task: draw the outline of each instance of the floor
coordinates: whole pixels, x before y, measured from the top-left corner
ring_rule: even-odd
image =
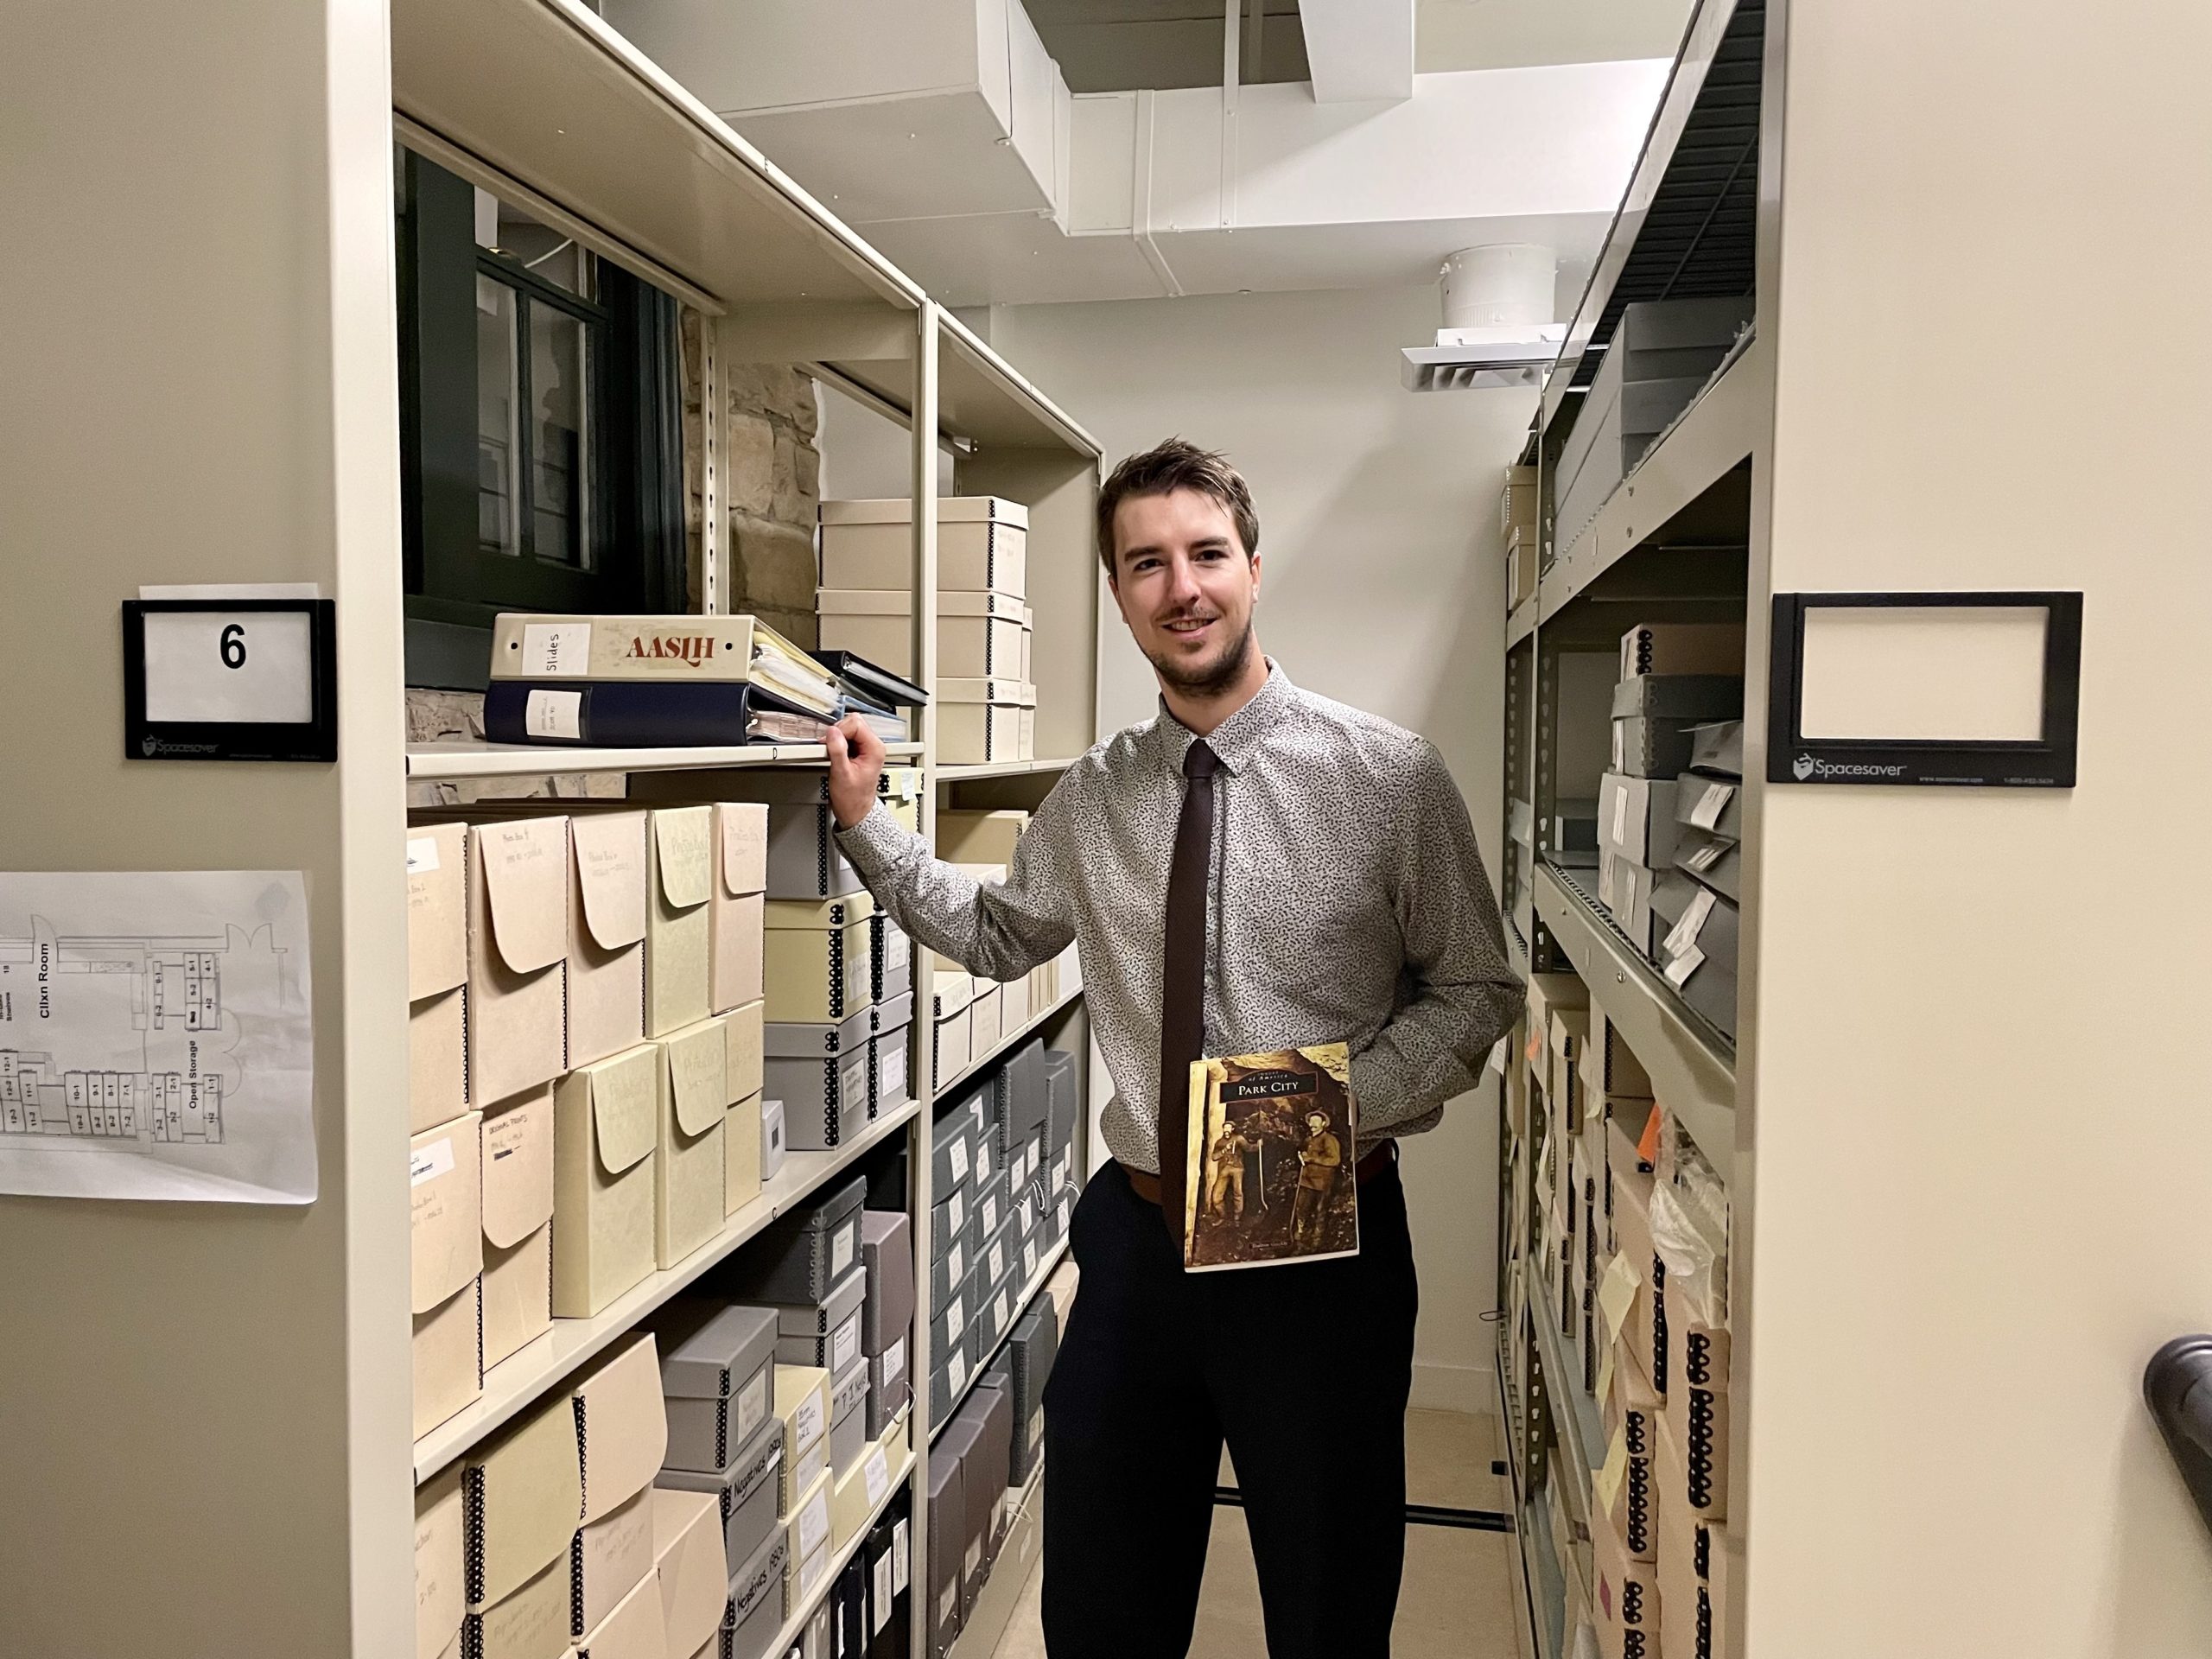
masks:
[[[1408,1528],[1407,1563],[1393,1644],[1395,1659],[1516,1659],[1512,1593],[1515,1541],[1510,1535],[1415,1524]],[[1414,1503],[1467,1510],[1503,1510],[1510,1507],[1503,1477],[1490,1472],[1497,1452],[1494,1420],[1452,1412],[1415,1410],[1408,1413],[1408,1498]],[[1257,1586],[1241,1510],[1217,1506],[1198,1624],[1191,1651],[1193,1659],[1266,1659]],[[1039,1611],[1042,1570],[1032,1575],[995,1659],[1045,1659]]]

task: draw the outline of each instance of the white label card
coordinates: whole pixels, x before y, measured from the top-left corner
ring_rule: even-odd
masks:
[[[948,1371],[953,1390],[957,1393],[965,1387],[968,1373],[967,1362],[964,1354],[955,1354],[949,1363]]]
[[[437,843],[434,836],[408,838],[406,871],[410,874],[435,872],[441,868]]]
[[[1712,830],[1735,793],[1736,785],[1731,783],[1716,781],[1708,783],[1703,794],[1691,812],[1690,822],[1698,828]]]
[[[956,1139],[952,1144],[950,1158],[956,1183],[963,1184],[969,1179],[970,1162],[967,1147],[964,1139]]]
[[[999,1245],[994,1243],[988,1248],[987,1254],[988,1278],[995,1283],[1004,1275],[1004,1263],[1002,1253]]]
[[[949,1230],[957,1232],[964,1226],[966,1213],[964,1199],[960,1193],[956,1192],[950,1200],[948,1208]]]
[[[957,1297],[948,1303],[945,1313],[949,1340],[957,1342],[963,1336],[966,1326],[966,1316],[962,1300]]]
[[[806,1506],[800,1516],[798,1531],[802,1556],[812,1554],[830,1536],[829,1505],[826,1495],[818,1492]]]
[[[1001,1335],[1008,1325],[1010,1315],[1006,1292],[1002,1288],[995,1296],[994,1301],[995,1327]]]
[[[889,1554],[892,1566],[893,1595],[904,1592],[909,1586],[910,1541],[907,1521],[902,1517],[893,1523],[892,1548]]]
[[[410,1161],[410,1185],[417,1187],[454,1171],[455,1163],[451,1136],[446,1136],[429,1144],[414,1154]]]
[[[831,1340],[832,1371],[842,1372],[849,1367],[858,1351],[860,1330],[858,1319],[854,1319],[840,1328]]]
[[[979,1185],[989,1180],[991,1173],[991,1156],[988,1143],[979,1143],[975,1156],[975,1179]]]
[[[888,1495],[891,1484],[887,1459],[880,1446],[871,1449],[864,1461],[864,1476],[869,1505],[872,1509],[881,1504]]]
[[[904,1376],[905,1358],[905,1339],[901,1338],[893,1340],[887,1345],[880,1357],[883,1382],[887,1386]]]
[[[1025,1243],[1022,1248],[1022,1255],[1025,1280],[1033,1279],[1037,1274],[1038,1262],[1036,1248],[1033,1243]]]
[[[583,677],[588,671],[592,632],[589,622],[527,624],[523,630],[524,676],[530,677]]]
[[[1629,791],[1624,785],[1616,787],[1613,796],[1613,809],[1611,835],[1611,840],[1616,846],[1625,845]]]
[[[893,1588],[893,1550],[887,1549],[872,1563],[871,1637],[880,1636],[888,1622],[892,1611],[892,1600],[896,1592]]]
[[[747,1440],[764,1420],[766,1413],[768,1383],[772,1367],[764,1366],[747,1384],[738,1398],[739,1440]]]
[[[1699,872],[1707,871],[1719,861],[1726,849],[1726,842],[1713,842],[1699,848],[1689,855],[1687,860],[1688,868]]]
[[[150,612],[143,616],[145,718],[152,722],[267,723],[303,725],[314,720],[313,621],[308,612]]]
[[[831,1246],[832,1277],[842,1275],[849,1267],[853,1260],[854,1244],[850,1229],[841,1228],[833,1236]]]
[[[906,1050],[904,1035],[895,1040],[883,1058],[880,1071],[881,1095],[884,1101],[893,1104],[905,1101],[906,1090]]]
[[[1669,963],[1664,971],[1664,976],[1679,989],[1706,960],[1705,954],[1697,947],[1693,945]]]
[[[574,740],[580,739],[582,693],[575,691],[534,690],[528,694],[525,703],[525,729],[530,737]]]
[[[982,1204],[983,1230],[987,1235],[997,1231],[999,1218],[995,1198],[987,1197]]]
[[[948,1268],[947,1274],[949,1282],[956,1287],[965,1276],[965,1263],[963,1246],[956,1243],[950,1246],[947,1253]]]

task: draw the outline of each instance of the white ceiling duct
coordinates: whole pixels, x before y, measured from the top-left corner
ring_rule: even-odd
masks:
[[[1501,244],[1461,250],[1445,259],[1440,275],[1444,326],[1437,330],[1434,346],[1402,349],[1402,382],[1409,391],[1426,391],[1539,387],[1564,338],[1565,326],[1553,321],[1558,261],[1553,248],[1532,244]]]

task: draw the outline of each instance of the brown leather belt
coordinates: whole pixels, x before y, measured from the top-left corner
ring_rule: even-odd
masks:
[[[1396,1141],[1387,1141],[1362,1158],[1355,1166],[1356,1183],[1363,1186],[1373,1177],[1396,1163]],[[1162,1200],[1160,1179],[1156,1174],[1137,1169],[1122,1163],[1121,1166],[1132,1189],[1138,1197],[1154,1205],[1161,1205]]]

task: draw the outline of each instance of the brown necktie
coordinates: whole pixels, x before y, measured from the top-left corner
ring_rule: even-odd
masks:
[[[1185,754],[1183,768],[1187,783],[1177,828],[1166,901],[1162,985],[1158,1160],[1164,1217],[1180,1260],[1185,1204],[1190,1065],[1203,1055],[1205,972],[1208,884],[1215,818],[1214,777],[1219,760],[1203,741],[1193,740]]]

